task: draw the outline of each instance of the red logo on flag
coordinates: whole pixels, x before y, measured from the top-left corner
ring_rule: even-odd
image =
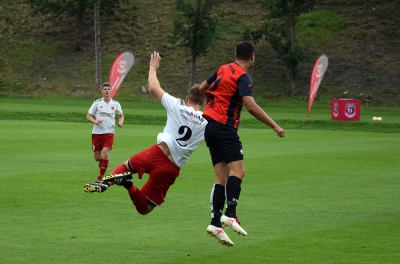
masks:
[[[118,66],[117,71],[122,74],[125,72],[126,72],[127,68],[127,61],[125,60],[121,60],[118,62]]]
[[[134,56],[131,52],[127,51],[118,55],[116,59],[114,61],[110,70],[109,81],[109,82],[112,86],[110,97],[113,98],[120,87],[121,84],[128,73],[130,69],[133,65],[135,61],[135,57]]]

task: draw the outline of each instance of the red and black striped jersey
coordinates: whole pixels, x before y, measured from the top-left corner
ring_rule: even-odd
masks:
[[[211,119],[220,123],[233,127],[237,129],[239,125],[241,112],[243,105],[242,96],[252,96],[252,89],[253,83],[249,74],[236,62],[220,66],[217,72],[216,72],[207,79],[207,83],[210,84],[206,94],[207,102],[203,112],[204,117],[209,120]]]

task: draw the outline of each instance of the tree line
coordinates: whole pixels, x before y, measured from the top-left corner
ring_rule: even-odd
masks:
[[[295,29],[296,19],[301,13],[312,12],[316,0],[261,0],[263,17],[259,24],[259,28],[253,29],[248,29],[243,32],[243,39],[252,41],[256,43],[260,41],[268,42],[281,59],[289,72],[290,91],[293,96],[296,92],[296,76],[299,63],[304,57],[304,48],[299,45],[296,39]],[[178,45],[187,50],[191,57],[191,71],[188,88],[194,84],[196,70],[196,60],[208,54],[217,33],[218,18],[215,12],[216,8],[221,4],[221,0],[176,0],[175,5],[180,16],[174,20],[174,34]],[[95,78],[96,88],[100,90],[101,84],[100,15],[100,11],[111,15],[124,2],[129,3],[129,0],[25,0],[32,8],[32,12],[57,16],[67,16],[76,18],[75,48],[78,53],[82,48],[81,36],[83,19],[88,16],[93,17],[95,38],[95,42],[96,73]]]

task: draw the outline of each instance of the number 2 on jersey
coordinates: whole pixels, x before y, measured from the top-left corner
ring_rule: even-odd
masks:
[[[190,139],[192,135],[192,131],[189,127],[185,126],[181,126],[178,131],[179,134],[184,136],[180,137],[182,138],[177,138],[176,140],[179,145],[186,148],[187,144],[181,144],[180,141],[186,141]]]

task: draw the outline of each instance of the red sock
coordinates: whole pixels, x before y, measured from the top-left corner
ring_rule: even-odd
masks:
[[[101,159],[99,167],[100,167],[100,172],[99,176],[102,176],[100,177],[104,176],[105,173],[108,167],[109,161],[104,159]]]
[[[125,165],[124,164],[120,164],[122,165],[119,165],[112,170],[111,173],[112,174],[120,174],[128,171]]]
[[[120,164],[111,171],[111,174],[120,174],[128,171],[125,165],[124,164]],[[109,182],[108,181],[109,185],[113,185],[115,183],[113,182]]]
[[[138,213],[142,214],[142,215],[146,213],[148,209],[148,205],[147,200],[145,196],[141,191],[141,190],[136,187],[137,186],[132,186],[129,190],[128,188],[128,193]]]

